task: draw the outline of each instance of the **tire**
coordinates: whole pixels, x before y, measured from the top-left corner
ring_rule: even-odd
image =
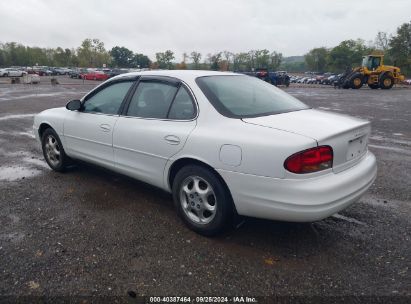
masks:
[[[42,135],[42,141],[41,139],[43,155],[48,165],[55,171],[59,172],[63,172],[67,167],[70,163],[70,159],[65,153],[63,146],[58,135],[52,128],[47,128]]]
[[[359,73],[357,73],[353,75],[350,80],[350,87],[353,89],[360,89],[362,87],[363,83],[363,76]]]
[[[233,216],[233,205],[231,197],[223,182],[217,174],[210,170],[204,167],[196,165],[189,165],[182,168],[176,175],[173,182],[172,189],[174,203],[178,214],[190,229],[200,234],[207,236],[212,236],[222,232],[232,220]]]
[[[381,76],[379,82],[381,89],[387,90],[385,89],[391,89],[393,87],[394,83],[394,78],[390,75],[385,74]]]
[[[379,84],[368,84],[369,88],[372,89],[378,89],[380,87]]]

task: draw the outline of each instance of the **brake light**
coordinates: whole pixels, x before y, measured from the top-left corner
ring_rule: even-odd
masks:
[[[333,149],[329,146],[320,146],[315,148],[310,149],[299,152],[288,157],[284,163],[285,169],[291,172],[299,174],[310,173],[332,168],[333,162]]]

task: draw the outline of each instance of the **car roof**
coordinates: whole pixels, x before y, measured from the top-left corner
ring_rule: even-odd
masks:
[[[205,71],[207,70],[152,70],[148,71],[133,72],[121,74],[112,79],[118,79],[133,76],[163,76],[174,77],[180,79],[184,81],[189,81],[193,80],[198,77],[207,76],[238,75],[244,75],[240,74],[231,72]]]

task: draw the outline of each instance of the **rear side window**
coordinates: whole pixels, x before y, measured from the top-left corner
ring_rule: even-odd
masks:
[[[190,95],[187,90],[184,86],[181,86],[178,91],[173,102],[169,112],[168,117],[170,119],[180,120],[184,120],[193,119],[195,116],[195,110],[194,103]]]
[[[156,82],[141,82],[138,87],[131,101],[127,112],[127,116],[132,116],[146,118],[154,118],[163,119],[167,118],[168,111],[173,100],[177,92],[178,87],[166,83]]]
[[[133,83],[132,81],[125,82],[115,83],[101,90],[86,100],[83,106],[83,112],[91,112],[107,114],[118,114],[119,110],[124,98],[129,90]]]
[[[206,76],[197,78],[196,81],[198,85],[210,102],[216,109],[221,114],[231,118],[237,118],[256,117],[308,109],[309,107],[295,98],[270,84],[255,77],[235,75],[229,76]]]

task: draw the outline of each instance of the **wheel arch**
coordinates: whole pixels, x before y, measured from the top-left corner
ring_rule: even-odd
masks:
[[[190,157],[182,157],[182,158],[175,160],[170,166],[167,173],[167,185],[170,190],[172,189],[172,186],[174,179],[179,171],[181,169],[185,166],[190,165],[197,165],[208,169],[214,173],[219,179],[222,183],[230,197],[232,206],[234,211],[237,213],[236,207],[230,190],[227,184],[223,178],[212,166],[201,160]]]
[[[38,130],[38,134],[41,141],[41,139],[43,134],[46,129],[50,128],[54,130],[54,129],[50,123],[46,122],[42,122],[39,126]]]
[[[392,71],[388,70],[383,72],[379,75],[379,79],[380,79],[385,76],[387,75],[391,77],[393,77],[393,75]]]

